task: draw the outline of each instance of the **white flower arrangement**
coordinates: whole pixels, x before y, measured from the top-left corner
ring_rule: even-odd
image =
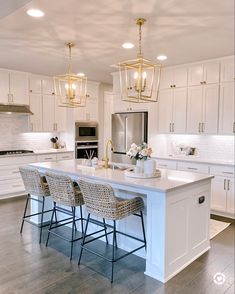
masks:
[[[152,151],[153,150],[149,147],[148,147],[147,143],[144,142],[144,143],[138,145],[134,143],[133,142],[128,152],[126,153],[131,159],[134,158],[137,160],[146,160],[146,159],[151,157]]]

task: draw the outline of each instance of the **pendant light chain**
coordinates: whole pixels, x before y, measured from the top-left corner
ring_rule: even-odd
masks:
[[[142,31],[142,25],[143,24],[139,23],[139,49],[138,56],[142,56],[141,39]]]

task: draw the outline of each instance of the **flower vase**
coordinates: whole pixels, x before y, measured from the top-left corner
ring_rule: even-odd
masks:
[[[150,175],[154,174],[156,171],[156,161],[152,159],[148,159],[144,161],[144,173]]]
[[[136,161],[136,165],[135,172],[138,173],[144,173],[144,160],[138,160]]]

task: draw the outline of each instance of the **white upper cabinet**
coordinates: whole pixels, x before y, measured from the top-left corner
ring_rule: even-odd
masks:
[[[34,114],[30,116],[30,131],[34,131],[38,132],[43,131],[42,118],[43,118],[42,113],[42,97],[40,93],[30,93],[30,109],[33,113]]]
[[[55,131],[59,131],[62,132],[66,131],[67,127],[67,119],[66,112],[67,108],[66,107],[62,107],[58,105],[58,102],[56,98],[55,99],[55,110],[54,127]]]
[[[11,103],[16,104],[22,104],[29,105],[29,76],[27,73],[21,72],[10,71],[10,94],[12,98],[12,99]]]
[[[220,88],[219,112],[219,134],[228,135],[235,133],[235,115],[234,108],[235,110],[234,95],[234,82],[224,82],[226,83],[221,83]]]
[[[186,129],[186,118],[187,96],[187,88],[178,88],[180,89],[174,88],[176,89],[172,89],[160,91],[159,98],[159,109],[158,116],[159,120],[158,131],[161,133],[185,133]]]
[[[188,92],[188,99],[187,122],[187,133],[198,134],[196,133],[212,134],[216,134],[218,126],[218,114],[219,92],[219,85],[215,84],[216,85],[207,85],[201,86],[189,87]]]
[[[12,71],[1,69],[0,72],[0,88],[1,94],[0,99],[0,103],[4,103],[19,104],[29,105],[29,91],[28,74],[23,72]]]
[[[161,72],[160,87],[160,89],[165,89],[174,88],[185,87],[187,86],[188,72],[187,67],[179,67],[175,68],[170,68],[172,69],[167,68],[163,68]]]
[[[54,81],[53,78],[49,77],[43,77],[42,82],[42,93],[48,95],[46,94],[50,95],[55,93],[54,85]]]
[[[43,95],[42,97],[42,101],[43,119],[43,131],[47,132],[51,132],[56,131],[55,120],[55,96],[53,95]]]
[[[188,83],[189,86],[193,86],[207,84],[219,83],[220,64],[219,61],[209,61],[211,62],[206,62],[204,63],[191,65],[189,68]]]
[[[221,73],[220,80],[223,84],[223,82],[228,82],[233,81],[235,80],[234,57],[234,56],[222,60],[221,63]]]
[[[0,103],[8,103],[10,102],[9,91],[9,72],[5,70],[0,69]]]
[[[40,76],[32,75],[29,78],[29,89],[30,93],[41,94],[42,92],[42,78]]]

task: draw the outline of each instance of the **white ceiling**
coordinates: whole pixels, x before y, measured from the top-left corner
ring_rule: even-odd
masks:
[[[165,65],[173,65],[234,54],[234,0],[147,0],[143,1],[137,0],[85,0],[35,0],[31,1],[23,0],[0,0],[0,67],[26,71],[48,75],[60,74],[66,72],[67,58],[68,52],[64,45],[67,41],[74,41],[77,46],[72,50],[74,72],[85,72],[89,79],[105,82],[112,82],[110,73],[115,70],[111,65],[123,60],[136,57],[137,47],[127,51],[121,47],[122,43],[128,41],[138,45],[138,29],[133,21],[138,17],[145,17],[147,21],[143,28],[143,50],[145,58],[155,60],[158,54],[164,53],[169,57]],[[39,8],[45,12],[45,16],[40,19],[31,18],[26,13],[27,8]]]

